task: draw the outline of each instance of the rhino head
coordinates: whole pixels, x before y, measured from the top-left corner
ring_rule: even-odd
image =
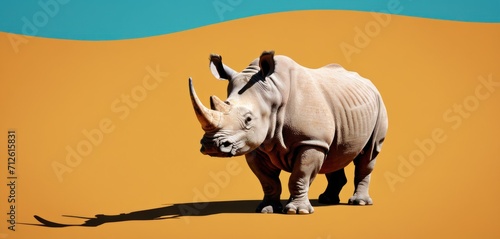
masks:
[[[241,72],[237,72],[222,63],[222,56],[214,54],[210,55],[210,68],[213,74],[217,79],[228,80],[228,97],[224,102],[216,96],[210,96],[210,108],[205,107],[201,102],[198,97],[193,86],[191,78],[189,80],[189,87],[192,104],[196,115],[205,133],[201,141],[201,153],[212,156],[221,157],[229,157],[241,155],[248,153],[260,146],[269,134],[270,128],[273,124],[270,119],[272,108],[272,103],[269,97],[273,88],[271,83],[265,80],[274,72],[274,52],[271,51],[262,53],[261,57],[253,61],[246,69]]]

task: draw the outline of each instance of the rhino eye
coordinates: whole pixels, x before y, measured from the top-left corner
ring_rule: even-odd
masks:
[[[252,121],[252,118],[249,116],[247,116],[245,120],[245,123],[248,124]]]

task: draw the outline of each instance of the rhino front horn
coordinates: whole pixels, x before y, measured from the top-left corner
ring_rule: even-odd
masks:
[[[194,110],[197,117],[201,125],[203,130],[207,131],[217,129],[221,120],[222,116],[222,112],[217,111],[206,108],[201,102],[198,97],[194,89],[191,78],[189,78],[189,86],[191,99]]]

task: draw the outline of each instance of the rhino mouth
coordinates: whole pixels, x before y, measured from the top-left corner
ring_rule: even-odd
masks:
[[[216,157],[232,157],[236,155],[236,150],[234,146],[234,144],[227,140],[220,141],[211,139],[204,138],[200,141],[201,145],[200,151],[202,154],[211,156]]]
[[[235,156],[232,152],[232,151],[227,152],[223,152],[218,149],[219,148],[213,147],[208,148],[203,145],[202,145],[200,149],[200,152],[205,155],[208,155],[212,157],[223,157],[228,158],[226,157],[231,157]]]

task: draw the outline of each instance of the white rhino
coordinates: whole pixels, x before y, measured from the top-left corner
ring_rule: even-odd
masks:
[[[222,63],[222,56],[212,54],[210,58],[210,67],[215,78],[228,80],[228,97],[224,102],[215,96],[210,97],[211,109],[205,108],[197,96],[190,77],[189,84],[192,103],[197,117],[205,133],[201,141],[201,153],[219,157],[227,157],[245,155],[249,166],[261,183],[264,193],[264,199],[257,208],[257,212],[270,213],[282,211],[291,214],[308,214],[314,211],[308,198],[308,192],[310,185],[318,173],[326,174],[328,185],[324,193],[319,196],[319,203],[336,204],[340,202],[339,193],[347,181],[343,168],[353,161],[355,165],[354,192],[348,204],[367,205],[373,203],[369,195],[370,176],[386,135],[388,124],[387,112],[379,92],[370,81],[353,72],[348,71],[336,64],[331,64],[318,69],[310,69],[300,65],[288,57],[279,55],[275,56],[273,51],[264,52],[245,69],[238,73]],[[280,203],[281,185],[279,177],[281,169],[291,173],[288,185],[291,196],[284,209]]]

